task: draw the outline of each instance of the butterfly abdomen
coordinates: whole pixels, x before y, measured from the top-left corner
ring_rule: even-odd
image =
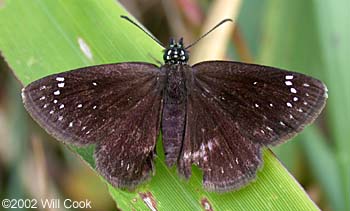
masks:
[[[175,65],[171,66],[167,65],[162,66],[162,71],[165,71],[167,76],[165,88],[164,93],[164,101],[162,117],[162,125],[163,145],[165,153],[166,158],[166,162],[169,167],[175,164],[179,156],[183,140],[184,134],[185,123],[186,113],[186,85],[185,74],[182,67],[185,65]]]

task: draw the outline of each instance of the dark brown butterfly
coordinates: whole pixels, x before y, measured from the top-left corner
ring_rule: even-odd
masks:
[[[25,107],[36,121],[50,134],[62,142],[80,146],[95,144],[95,157],[97,170],[112,184],[117,187],[133,188],[151,176],[154,169],[153,162],[157,137],[162,127],[163,141],[167,166],[177,165],[178,172],[186,178],[190,177],[192,163],[203,170],[203,184],[206,189],[214,191],[224,191],[238,189],[253,179],[262,163],[261,148],[279,144],[289,139],[314,120],[324,107],[327,96],[327,89],[321,81],[302,74],[264,66],[228,61],[206,61],[191,66],[187,64],[188,52],[181,38],[177,43],[173,39],[164,53],[164,64],[160,67],[148,63],[130,62],[92,66],[52,75],[33,82],[23,89],[22,95]]]

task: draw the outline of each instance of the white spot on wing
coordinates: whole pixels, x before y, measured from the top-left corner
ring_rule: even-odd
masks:
[[[206,93],[210,93],[210,91],[205,87],[203,87],[203,88]]]
[[[297,102],[295,101],[298,101],[298,98],[296,97],[294,97],[293,100],[293,101]]]
[[[273,104],[271,103],[268,105],[271,107],[273,107]]]
[[[59,88],[63,88],[65,84],[66,83],[59,83],[57,84]]]
[[[201,150],[205,150],[205,146],[203,142],[200,147]]]
[[[328,98],[328,90],[327,86],[323,84],[325,92],[324,95],[325,98]]]
[[[93,57],[92,53],[89,46],[87,44],[83,39],[79,37],[78,40],[79,45],[81,50],[87,58],[91,60]]]
[[[59,107],[59,109],[63,109],[64,108],[64,104],[61,104]]]
[[[309,87],[310,85],[306,83],[304,83],[303,86],[305,87]]]
[[[285,78],[287,80],[292,80],[294,78],[293,75],[286,75]]]
[[[213,148],[213,143],[210,141],[208,141],[208,145],[207,143],[209,151],[211,151]]]
[[[199,152],[197,151],[193,153],[193,158],[196,159],[199,157]]]
[[[292,106],[293,105],[289,102],[285,103],[287,104],[287,106],[291,108]]]
[[[285,83],[287,86],[291,86],[292,84],[292,82],[290,81],[285,81]]]
[[[69,125],[69,127],[73,127],[73,122],[70,122]]]
[[[53,102],[56,104],[58,101],[55,99]]]
[[[290,92],[296,94],[294,93],[298,93],[297,92],[295,88],[291,88],[290,91]]]
[[[184,159],[188,159],[191,155],[191,152],[187,153],[189,152],[185,152],[184,155]]]
[[[61,121],[63,120],[63,116],[59,116],[58,120]]]
[[[64,77],[56,77],[56,81],[63,82],[65,80]]]
[[[60,95],[60,91],[58,90],[57,89],[54,93],[54,95]]]
[[[43,100],[47,97],[43,96],[38,100]]]
[[[260,106],[257,104],[255,104],[255,107],[258,108]]]
[[[77,106],[78,108],[82,108],[82,104],[78,104]]]
[[[26,98],[24,92],[25,88],[22,88],[21,93],[22,99],[24,100]]]
[[[46,86],[41,86],[39,90],[43,90],[46,89]]]
[[[97,83],[95,82],[91,83],[95,86],[97,86]]]
[[[22,88],[21,95],[23,100],[26,98],[24,92],[24,88]]]

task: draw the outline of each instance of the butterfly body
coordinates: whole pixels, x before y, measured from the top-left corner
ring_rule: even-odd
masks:
[[[187,99],[187,92],[189,84],[191,81],[191,67],[187,64],[188,58],[188,53],[184,47],[182,39],[180,39],[178,43],[173,39],[171,39],[169,47],[164,53],[164,60],[165,64],[159,69],[166,74],[163,98],[164,100],[163,104],[162,119],[163,144],[167,165],[170,166],[176,164],[180,154],[185,132],[186,109]]]
[[[95,158],[97,171],[116,187],[132,188],[149,178],[154,170],[154,156],[156,141],[161,129],[167,166],[177,165],[178,172],[186,178],[190,178],[192,165],[196,165],[203,170],[203,184],[206,189],[214,191],[225,191],[239,189],[253,179],[262,163],[261,148],[281,143],[292,137],[315,119],[324,107],[327,96],[327,89],[321,81],[302,74],[265,66],[227,61],[206,61],[191,66],[187,64],[188,53],[181,38],[179,42],[171,41],[163,56],[165,64],[160,67],[148,63],[130,62],[94,66],[81,68],[48,76],[33,82],[23,89],[22,94],[25,107],[36,121],[49,133],[62,142],[80,146],[95,144]]]
[[[164,69],[167,73],[166,81],[163,94],[163,103],[162,120],[163,144],[164,149],[166,158],[166,162],[169,167],[175,164],[179,156],[183,140],[185,120],[186,114],[186,105],[187,97],[185,73],[183,70],[183,64],[179,64],[169,67],[166,65],[160,70]]]

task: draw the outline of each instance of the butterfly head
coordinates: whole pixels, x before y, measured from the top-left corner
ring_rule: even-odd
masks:
[[[183,38],[180,38],[178,42],[177,42],[172,38],[171,37],[170,43],[168,47],[164,52],[163,58],[165,63],[168,64],[186,64],[188,61],[189,57],[188,52],[185,47],[183,43]]]

